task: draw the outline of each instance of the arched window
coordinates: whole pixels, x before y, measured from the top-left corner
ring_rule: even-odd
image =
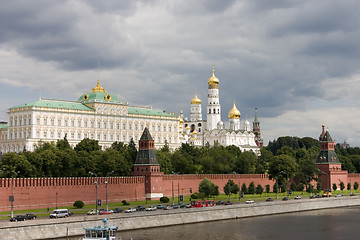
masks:
[[[216,114],[216,109],[213,109],[213,113]]]
[[[211,109],[209,109],[209,114],[211,114]]]

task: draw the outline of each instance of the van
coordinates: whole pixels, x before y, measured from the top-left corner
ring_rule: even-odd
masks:
[[[50,214],[50,218],[60,218],[67,217],[71,214],[69,214],[69,210],[67,209],[56,209]]]

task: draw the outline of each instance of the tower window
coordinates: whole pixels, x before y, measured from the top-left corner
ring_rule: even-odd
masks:
[[[209,114],[211,114],[211,109],[209,109]]]
[[[216,109],[213,109],[213,113],[215,114],[216,113]]]

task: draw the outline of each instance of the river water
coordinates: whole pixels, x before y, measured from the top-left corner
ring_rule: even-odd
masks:
[[[228,240],[243,239],[267,239],[271,240],[294,239],[356,239],[360,239],[360,207],[349,207],[347,208],[342,208],[312,211],[296,213],[257,217],[239,219],[222,221],[165,227],[151,229],[130,231],[118,233],[118,237],[123,240],[131,239],[136,240],[142,239],[145,240],[182,240],[197,239],[220,240],[224,239]]]
[[[125,240],[131,239],[136,240],[187,240],[191,239],[195,240],[224,240],[222,239],[231,240],[255,240],[259,239],[274,240],[297,239],[301,240],[322,239],[360,239],[360,207],[348,207],[346,208],[341,208],[294,213],[257,217],[211,222],[155,228],[149,229],[120,232],[117,233],[118,239]],[[78,237],[70,239],[80,239]]]

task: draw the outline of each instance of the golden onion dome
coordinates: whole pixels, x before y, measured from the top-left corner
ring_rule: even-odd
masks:
[[[195,136],[197,133],[197,131],[195,130],[192,132]]]
[[[190,127],[188,126],[186,126],[186,129],[190,129]]]
[[[98,79],[97,82],[97,86],[92,89],[91,92],[93,93],[97,92],[101,93],[105,93],[106,92],[104,88],[100,86],[100,83]]]
[[[196,94],[195,95],[195,99],[194,97],[191,101],[191,104],[201,104],[201,99],[198,98]]]
[[[209,78],[208,83],[210,85],[218,85],[219,83],[219,79],[215,76],[214,69],[213,70],[212,77]]]
[[[239,119],[241,115],[240,111],[236,108],[235,101],[234,102],[233,108],[229,111],[228,115],[229,119]]]

